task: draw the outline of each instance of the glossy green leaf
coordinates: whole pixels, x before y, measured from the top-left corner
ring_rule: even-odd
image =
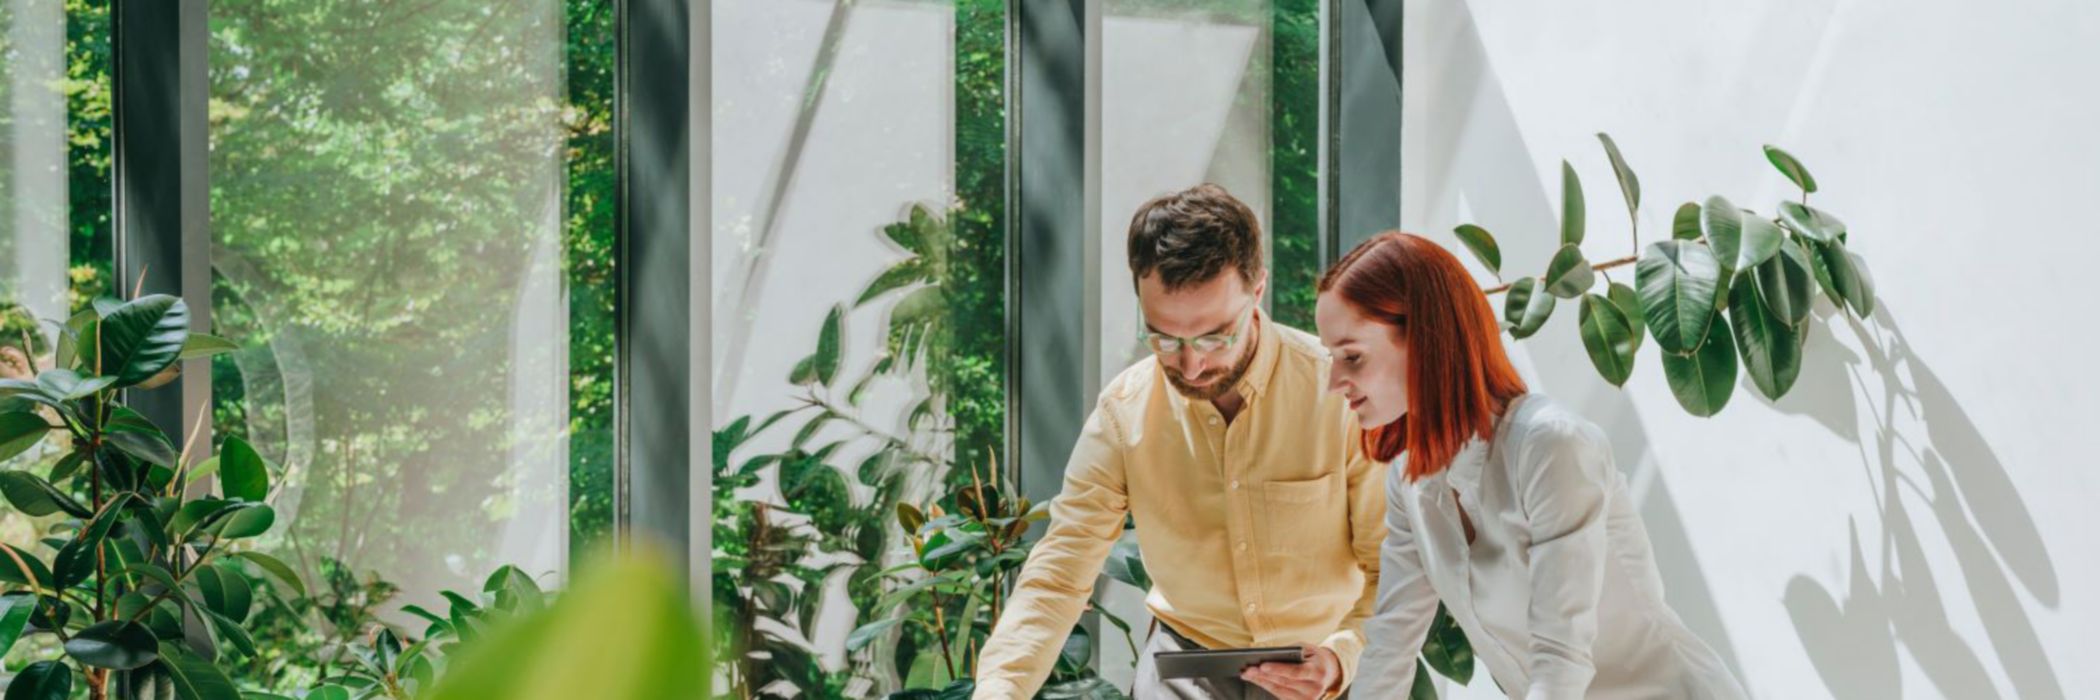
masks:
[[[483,592],[492,596],[494,606],[500,609],[515,611],[532,611],[544,606],[545,594],[534,579],[516,566],[504,565],[493,572],[484,583]]]
[[[136,411],[124,406],[114,406],[109,419],[104,423],[104,439],[126,453],[145,463],[173,467],[179,458],[176,450],[158,426]]]
[[[42,478],[25,471],[0,471],[0,493],[16,510],[33,517],[41,517],[62,512],[77,518],[91,517],[93,513],[84,505]]]
[[[1842,305],[1850,307],[1855,314],[1863,318],[1870,317],[1874,307],[1873,281],[1866,271],[1864,260],[1852,253],[1841,243],[1814,245],[1830,277],[1830,287],[1842,301]]]
[[[64,645],[67,654],[85,665],[117,670],[131,670],[150,664],[159,658],[158,641],[149,629],[137,622],[122,620],[110,620],[91,625],[74,634]]]
[[[1637,177],[1624,160],[1619,149],[1614,141],[1608,134],[1599,132],[1597,136],[1602,143],[1612,166],[1628,210],[1629,217],[1637,216],[1640,200],[1640,186]]]
[[[1711,250],[1703,243],[1672,240],[1651,244],[1636,267],[1636,282],[1645,324],[1665,354],[1685,355],[1698,348],[1712,323],[1720,269]]]
[[[1604,379],[1615,386],[1623,386],[1629,377],[1635,360],[1636,337],[1634,329],[1616,304],[1606,297],[1594,294],[1583,296],[1579,313],[1580,336],[1593,365]]]
[[[0,596],[0,656],[5,656],[25,630],[30,618],[38,603],[38,598],[28,594],[10,594],[5,596]]]
[[[1563,160],[1563,200],[1561,228],[1561,241],[1563,245],[1578,245],[1583,241],[1585,233],[1586,215],[1583,192],[1579,179],[1569,162]]]
[[[1538,278],[1528,277],[1515,281],[1505,295],[1505,319],[1511,324],[1510,329],[1512,336],[1519,339],[1526,338],[1536,333],[1551,315],[1556,299],[1542,289]]]
[[[61,662],[46,660],[31,664],[18,673],[8,682],[4,700],[66,700],[71,697],[73,680],[72,670]]]
[[[1461,685],[1469,683],[1474,673],[1474,654],[1469,641],[1461,628],[1450,615],[1445,606],[1440,601],[1436,615],[1425,638],[1421,656],[1429,668]]]
[[[1643,342],[1646,335],[1645,321],[1638,294],[1632,287],[1622,283],[1613,282],[1609,287],[1609,298],[1619,310],[1628,323],[1633,333],[1633,348],[1637,351]]]
[[[890,291],[912,284],[930,280],[923,258],[913,257],[896,263],[877,276],[864,290],[855,301],[855,307],[862,306]]]
[[[587,578],[549,608],[496,632],[462,654],[424,700],[574,700],[695,700],[708,696],[708,668],[696,615],[688,608],[686,593],[671,568],[656,560],[630,561],[585,568]]]
[[[1419,657],[1415,660],[1416,668],[1409,695],[1407,700],[1441,700],[1435,688],[1434,681],[1429,670]]]
[[[1781,247],[1781,253],[1759,265],[1751,274],[1761,304],[1766,311],[1789,326],[1797,328],[1809,317],[1813,301],[1812,296],[1813,275],[1808,257],[1799,243],[1790,240]]]
[[[1502,259],[1498,244],[1490,232],[1479,226],[1471,224],[1457,226],[1454,233],[1463,245],[1493,274],[1499,277]]]
[[[130,386],[152,378],[177,360],[189,340],[189,312],[183,301],[173,296],[158,294],[145,296],[125,304],[105,316],[100,324],[101,373],[115,376],[117,386]]]
[[[1837,241],[1846,234],[1847,230],[1845,223],[1836,217],[1816,208],[1795,202],[1781,202],[1779,206],[1781,218],[1788,228],[1819,243],[1829,243]]]
[[[1592,266],[1584,257],[1579,246],[1568,244],[1562,246],[1551,261],[1545,278],[1548,292],[1554,296],[1566,299],[1574,299],[1583,295],[1594,283],[1595,276]]]
[[[1152,581],[1146,568],[1141,551],[1136,541],[1128,539],[1118,541],[1112,548],[1104,566],[1103,573],[1113,579],[1133,587],[1140,591],[1150,593]]]
[[[170,674],[178,700],[239,700],[241,696],[233,682],[216,665],[199,657],[178,643],[171,642],[160,644],[160,653],[165,662],[163,666]]]
[[[255,537],[267,533],[274,524],[275,510],[268,505],[243,503],[210,530],[220,538],[229,540]]]
[[[817,359],[815,355],[810,355],[799,361],[791,370],[788,380],[791,384],[798,386],[812,386],[819,382],[819,374],[817,370]]]
[[[1805,166],[1789,153],[1775,146],[1765,145],[1764,151],[1769,161],[1799,188],[1808,193],[1817,191],[1816,182]]]
[[[1673,217],[1672,236],[1673,240],[1698,240],[1704,233],[1701,223],[1702,208],[1698,203],[1686,202],[1677,209]]]
[[[94,515],[76,537],[59,550],[53,561],[53,574],[58,588],[68,588],[88,578],[96,568],[96,555],[111,531],[123,517],[123,511],[136,496],[130,493],[125,493],[103,505],[103,509]]]
[[[222,493],[226,498],[255,502],[265,501],[269,492],[269,464],[251,444],[238,436],[229,435],[223,442],[218,457],[220,482]]]
[[[115,376],[83,376],[69,369],[50,369],[39,373],[35,380],[48,396],[63,400],[73,400],[83,398],[109,388],[119,380]]]
[[[51,428],[50,424],[43,416],[31,411],[13,411],[0,414],[0,460],[10,459],[26,451],[41,441]]]
[[[214,565],[204,565],[192,572],[191,577],[197,584],[199,593],[205,607],[236,622],[245,620],[250,612],[253,600],[253,591],[246,578],[235,572],[226,570]]]
[[[1770,220],[1747,214],[1741,217],[1740,239],[1733,264],[1729,265],[1730,269],[1741,271],[1749,270],[1771,259],[1778,254],[1786,239],[1784,230]]]
[[[1728,315],[1740,353],[1742,365],[1762,394],[1775,401],[1787,393],[1799,375],[1802,345],[1796,329],[1788,325],[1772,311],[1765,307],[1755,285],[1747,281],[1737,284],[1732,292],[1735,297]]]
[[[309,692],[303,700],[352,700],[352,695],[349,689],[336,685],[324,685]]]
[[[846,642],[846,649],[849,653],[858,651],[879,638],[893,628],[907,621],[902,618],[886,618],[865,624],[855,629],[849,636]]]
[[[1730,398],[1737,376],[1736,350],[1730,332],[1722,322],[1709,325],[1707,337],[1694,354],[1688,356],[1664,353],[1662,359],[1666,378],[1681,406],[1694,416],[1707,417],[1714,415],[1724,408]]]
[[[1702,209],[1701,216],[1703,231],[1717,261],[1724,270],[1739,269],[1733,266],[1741,256],[1744,217],[1742,211],[1724,197],[1716,195],[1707,199]]]

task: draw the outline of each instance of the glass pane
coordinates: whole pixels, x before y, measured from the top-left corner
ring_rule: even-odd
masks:
[[[307,575],[325,615],[263,618],[254,626],[268,644],[305,650],[361,634],[375,612],[396,622],[407,603],[444,610],[440,590],[476,592],[499,565],[514,564],[547,586],[561,583],[571,550],[599,537],[609,523],[612,205],[612,4],[607,2],[434,0],[427,2],[212,0],[210,7],[210,190],[214,327],[243,348],[214,362],[215,422],[221,432],[245,436],[284,470],[274,497],[279,525],[265,545]],[[298,687],[325,656],[293,654],[260,670],[263,687]],[[571,505],[580,517],[572,542]]]
[[[1141,320],[1126,257],[1129,221],[1138,207],[1152,197],[1208,182],[1222,186],[1254,209],[1268,238],[1271,313],[1281,323],[1311,330],[1313,284],[1319,268],[1322,99],[1321,36],[1324,18],[1317,0],[1103,0],[1100,32],[1099,171],[1090,174],[1100,200],[1098,280],[1100,299],[1099,381],[1104,383],[1150,351],[1139,340]],[[1141,591],[1120,584],[1101,588],[1105,608],[1142,630],[1148,619]],[[1100,645],[1102,675],[1126,688],[1136,659],[1121,639]]]
[[[712,218],[715,604],[722,634],[718,689],[742,698],[769,687],[798,689],[803,697],[878,697],[901,688],[944,686],[951,667],[939,658],[930,599],[880,604],[906,578],[877,574],[914,556],[896,517],[898,503],[957,511],[950,492],[976,475],[994,491],[1005,422],[1005,5],[1001,0],[901,0],[842,3],[825,0],[716,0],[712,9]],[[966,648],[987,634],[990,608],[950,598],[943,613],[951,648]],[[848,656],[846,637],[861,624],[903,615],[926,620],[873,633],[867,650]]]

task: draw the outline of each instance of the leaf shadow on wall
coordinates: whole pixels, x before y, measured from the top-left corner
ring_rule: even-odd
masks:
[[[1805,574],[1792,578],[1782,599],[1800,638],[1828,689],[1838,698],[1892,697],[1902,691],[1898,652],[1908,652],[1943,697],[2002,698],[1988,671],[1995,666],[2011,681],[2013,697],[2046,699],[2066,697],[2021,597],[2023,591],[2046,609],[2055,609],[2061,600],[2057,575],[2033,518],[1996,453],[1950,391],[1907,341],[1893,311],[1884,304],[1867,323],[1844,315],[1844,330],[1826,321],[1816,327],[1853,334],[1865,356],[1853,354],[1825,332],[1813,331],[1797,391],[1770,405],[1783,412],[1807,416],[1860,445],[1862,466],[1875,489],[1879,523],[1849,523],[1849,582],[1840,592]],[[1941,581],[1957,575],[1991,648],[1980,649],[1950,624],[1948,615],[1965,601],[1942,594]],[[1957,564],[1955,571],[1933,570],[1923,537],[1936,531]],[[1868,558],[1861,531],[1878,539],[1878,557]],[[1861,434],[1862,419],[1872,422],[1872,434]]]

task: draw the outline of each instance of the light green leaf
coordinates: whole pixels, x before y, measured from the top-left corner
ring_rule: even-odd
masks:
[[[1454,232],[1462,244],[1493,274],[1499,277],[1502,259],[1498,244],[1490,232],[1479,226],[1471,224],[1465,224],[1457,227]]]
[[[1802,163],[1789,153],[1775,146],[1765,145],[1764,151],[1769,161],[1799,188],[1808,193],[1817,191],[1816,181]]]
[[[877,276],[864,290],[854,303],[856,307],[864,305],[888,292],[914,283],[928,281],[928,275],[922,258],[912,257],[896,263]]]
[[[1739,259],[1742,245],[1743,216],[1741,210],[1724,197],[1716,195],[1707,199],[1702,210],[1702,224],[1706,239],[1717,261],[1725,272],[1739,269],[1732,266]]]
[[[1628,323],[1633,333],[1633,347],[1637,351],[1645,338],[1646,332],[1643,312],[1637,292],[1631,287],[1622,283],[1613,282],[1609,288],[1609,298],[1618,308]]]
[[[1673,217],[1672,236],[1673,240],[1697,240],[1704,234],[1701,225],[1701,217],[1702,209],[1698,203],[1686,202],[1677,209]]]
[[[1595,277],[1592,266],[1584,257],[1580,247],[1574,244],[1564,244],[1551,261],[1545,278],[1548,292],[1554,296],[1566,299],[1577,299],[1593,285]]]
[[[1693,415],[1703,417],[1713,416],[1724,408],[1731,395],[1737,376],[1736,351],[1728,329],[1721,322],[1709,325],[1706,339],[1691,356],[1663,353],[1662,358],[1666,377],[1680,405]]]
[[[1630,376],[1635,358],[1635,335],[1632,326],[1616,304],[1606,297],[1590,294],[1583,297],[1579,313],[1580,334],[1585,348],[1594,366],[1604,379],[1615,386],[1623,386]]]
[[[825,320],[820,332],[817,348],[813,356],[814,370],[818,381],[827,387],[831,385],[836,375],[840,362],[840,340],[842,329],[843,305],[834,305]]]
[[[587,578],[549,608],[527,616],[517,624],[498,629],[461,655],[425,700],[696,700],[707,696],[709,667],[696,617],[670,568],[654,560],[631,560],[586,568]]]
[[[202,333],[190,333],[183,346],[178,359],[183,360],[203,358],[238,351],[239,345],[225,338]]]

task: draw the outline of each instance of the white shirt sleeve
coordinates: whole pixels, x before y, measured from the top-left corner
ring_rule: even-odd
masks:
[[[1607,554],[1607,523],[1611,477],[1614,470],[1607,440],[1599,429],[1588,423],[1551,421],[1528,426],[1512,463],[1518,496],[1528,520],[1530,577],[1528,700],[1581,700],[1595,674],[1592,647],[1598,632],[1597,612]]]
[[[1350,692],[1352,697],[1363,698],[1408,698],[1418,666],[1416,660],[1437,610],[1438,597],[1428,580],[1403,497],[1406,477],[1396,468],[1388,466],[1386,524],[1387,531],[1380,551],[1380,571],[1374,611],[1364,625],[1367,645]]]

